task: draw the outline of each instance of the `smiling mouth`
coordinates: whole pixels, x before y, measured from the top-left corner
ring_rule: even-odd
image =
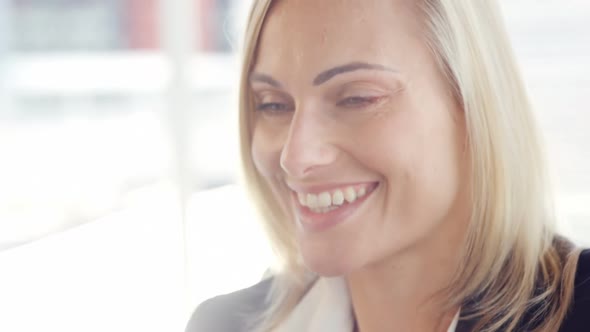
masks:
[[[315,214],[325,214],[332,211],[343,208],[352,204],[357,201],[361,200],[373,192],[377,186],[378,183],[369,183],[367,184],[352,185],[342,187],[332,190],[315,193],[303,193],[299,192],[295,193],[299,204],[301,208],[309,211]]]

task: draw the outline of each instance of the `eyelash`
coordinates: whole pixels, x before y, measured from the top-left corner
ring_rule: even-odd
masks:
[[[343,107],[354,108],[360,108],[362,107],[371,105],[377,102],[383,98],[379,96],[362,97],[358,96],[353,96],[351,97],[344,98],[344,99],[337,103],[337,106]]]
[[[274,113],[280,113],[285,112],[289,110],[286,104],[269,102],[270,103],[262,103],[256,106],[256,111]]]
[[[351,108],[361,108],[369,106],[377,102],[383,98],[380,96],[360,97],[362,96],[352,96],[343,99],[336,104],[338,107]],[[261,103],[255,106],[256,111],[268,113],[277,115],[283,113],[290,111],[291,109],[287,104],[274,102],[270,102],[266,103]]]

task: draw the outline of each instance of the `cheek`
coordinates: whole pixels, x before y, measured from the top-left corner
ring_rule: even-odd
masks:
[[[407,105],[403,104],[398,107],[399,109],[375,118],[370,121],[365,123],[356,133],[355,138],[356,143],[355,154],[357,159],[384,176],[388,177],[394,174],[400,175],[405,170],[411,169],[418,151],[420,142],[423,138],[422,129],[419,122],[413,114],[414,110],[409,109]]]
[[[411,184],[415,193],[414,200],[411,205],[418,209],[416,213],[424,218],[434,221],[443,219],[450,211],[458,195],[460,186],[460,164],[457,152],[457,144],[454,133],[455,129],[450,119],[440,117],[435,125],[429,126],[420,136],[420,140],[413,146],[415,149],[408,167],[407,172],[412,175]]]
[[[255,128],[253,132],[251,151],[252,158],[255,166],[258,171],[263,177],[268,178],[274,177],[278,173],[280,172],[280,156],[282,148],[281,140],[277,139],[276,135],[272,135],[267,130],[263,130],[259,128]]]
[[[385,178],[388,189],[387,206],[406,216],[419,214],[428,206],[441,209],[446,208],[450,203],[457,192],[459,184],[459,172],[460,168],[458,151],[457,129],[451,118],[445,114],[446,110],[424,112],[412,107],[407,107],[403,111],[381,118],[364,128],[360,137],[367,137],[366,141],[358,151],[359,158]]]

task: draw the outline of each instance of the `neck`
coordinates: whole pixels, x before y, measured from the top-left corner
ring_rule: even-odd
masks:
[[[433,236],[434,240],[425,241],[414,248],[408,249],[376,264],[365,267],[350,274],[346,277],[357,322],[357,329],[364,332],[381,331],[439,331],[446,332],[460,307],[449,307],[447,290],[451,283],[459,265],[462,234],[447,236],[438,233]]]

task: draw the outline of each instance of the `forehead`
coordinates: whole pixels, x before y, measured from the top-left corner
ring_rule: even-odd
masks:
[[[421,25],[415,0],[280,0],[274,2],[265,20],[257,52],[256,70],[275,72],[286,66],[293,70],[320,70],[330,66],[356,61],[384,61],[403,60],[411,51],[410,44],[421,37]]]

